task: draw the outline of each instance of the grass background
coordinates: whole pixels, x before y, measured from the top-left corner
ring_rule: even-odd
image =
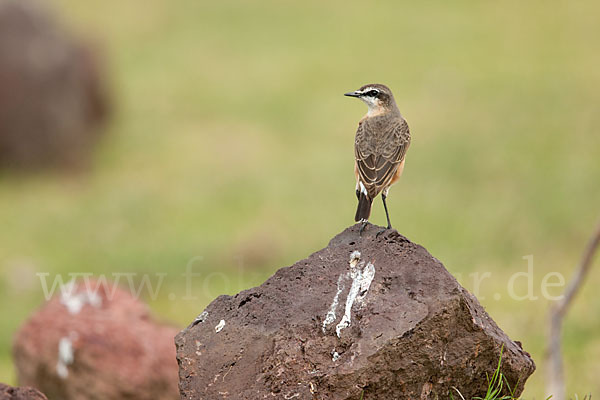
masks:
[[[232,293],[259,284],[280,266],[288,265],[325,246],[331,237],[352,223],[355,207],[352,145],[357,121],[365,112],[364,105],[341,94],[370,82],[387,83],[394,91],[398,105],[409,122],[413,138],[402,181],[391,191],[389,203],[393,225],[403,234],[426,247],[471,290],[477,289],[469,274],[490,272],[493,277],[480,283],[480,300],[499,325],[533,355],[539,368],[527,384],[524,397],[543,399],[545,316],[549,304],[540,294],[544,274],[555,270],[569,276],[600,213],[600,112],[599,3],[592,1],[516,1],[330,2],[153,0],[101,1],[54,0],[50,2],[71,30],[95,39],[106,56],[115,112],[90,172],[75,175],[41,174],[33,176],[0,176],[0,381],[16,382],[9,351],[15,330],[44,300],[36,272],[65,275],[72,272],[168,273],[156,300],[147,299],[158,315],[185,326],[219,293]],[[569,393],[600,393],[600,298],[593,293],[600,284],[600,273],[594,270],[566,322],[565,352]],[[534,293],[539,299],[518,301],[508,297],[507,284],[511,275],[527,268],[526,255],[534,256]],[[181,275],[192,258],[201,257],[193,269],[203,275],[194,279],[195,302],[181,298],[187,288]],[[371,220],[382,225],[386,219],[378,202]],[[516,292],[526,293],[526,285],[520,280]]]

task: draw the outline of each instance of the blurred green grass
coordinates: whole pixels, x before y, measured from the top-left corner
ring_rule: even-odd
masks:
[[[287,265],[326,245],[329,239],[351,223],[355,207],[352,145],[357,121],[365,113],[365,106],[341,95],[368,82],[387,83],[394,91],[400,108],[410,124],[413,140],[402,181],[392,189],[389,202],[393,224],[400,232],[426,247],[471,290],[475,289],[470,273],[490,271],[494,277],[481,283],[481,302],[504,330],[533,354],[539,368],[526,386],[526,398],[543,398],[545,317],[548,301],[511,301],[506,288],[511,274],[527,269],[523,256],[534,255],[536,296],[545,273],[558,270],[568,277],[600,213],[600,145],[598,105],[600,101],[599,3],[591,1],[469,2],[320,2],[148,0],[90,2],[55,0],[54,4],[70,29],[97,39],[107,57],[116,112],[90,173],[72,176],[42,174],[32,177],[0,175],[0,381],[15,382],[9,350],[15,330],[43,299],[36,272],[109,274],[117,272],[168,273],[157,299],[149,302],[158,315],[182,325],[189,323],[214,296],[257,285],[279,267]],[[600,275],[594,271],[568,319],[564,339],[569,393],[599,393],[600,301],[594,294]],[[203,257],[193,268],[204,275],[194,281],[195,301],[168,298],[170,293],[185,293],[184,271],[188,262],[196,256]],[[378,202],[371,220],[382,225],[385,217]]]

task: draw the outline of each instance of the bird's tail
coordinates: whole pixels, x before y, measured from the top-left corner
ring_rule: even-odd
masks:
[[[368,220],[369,216],[370,216],[372,200],[364,193],[361,191],[358,195],[358,204],[355,219],[356,222],[363,220]]]

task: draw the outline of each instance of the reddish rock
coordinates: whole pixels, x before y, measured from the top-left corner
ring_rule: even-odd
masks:
[[[31,387],[13,387],[0,383],[0,400],[48,400],[47,397],[37,390]]]
[[[486,374],[491,375],[496,367],[503,346],[502,370],[516,395],[520,394],[527,379],[535,369],[533,360],[495,324],[476,299],[451,276],[441,263],[420,246],[391,230],[376,238],[377,227],[370,225],[360,238],[357,224],[339,234],[323,249],[289,267],[283,268],[261,285],[232,296],[221,296],[214,300],[196,320],[176,337],[182,399],[325,399],[329,400],[354,399],[447,399],[454,386],[468,399],[485,394],[487,386]]]
[[[87,399],[118,400],[152,399],[163,400],[179,399],[177,385],[177,368],[173,338],[177,332],[176,328],[155,322],[150,314],[148,307],[124,290],[116,289],[113,293],[113,284],[100,285],[90,281],[87,285],[83,283],[65,287],[63,294],[52,299],[24,323],[16,335],[13,352],[20,384],[37,387],[46,394],[50,400],[80,400]]]
[[[107,100],[104,75],[95,51],[89,46],[61,29],[52,14],[48,11],[49,3],[32,0],[0,0],[0,167],[15,169],[29,169],[47,167],[78,167],[86,164],[100,133],[99,127],[107,115]]]

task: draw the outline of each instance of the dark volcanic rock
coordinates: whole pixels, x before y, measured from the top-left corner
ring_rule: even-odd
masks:
[[[411,242],[393,230],[376,237],[377,227],[370,225],[360,238],[357,224],[335,237],[326,248],[291,266],[279,270],[261,286],[244,291],[235,296],[220,296],[187,328],[176,337],[177,355],[180,368],[180,390],[183,399],[448,399],[452,387],[458,388],[466,399],[485,394],[487,386],[486,373],[492,375],[503,347],[502,371],[518,395],[535,367],[533,360],[496,325],[473,296],[459,285],[442,264],[422,247]]]
[[[86,164],[100,133],[98,129],[107,116],[108,104],[104,75],[96,53],[90,46],[62,30],[53,15],[47,10],[51,2],[31,0],[0,0],[0,166],[12,169],[28,169],[50,167],[79,167]]]
[[[29,387],[13,387],[0,383],[0,400],[48,400],[47,397],[37,390],[33,388]]]
[[[80,285],[67,285],[61,289],[63,293],[51,300],[25,322],[17,333],[13,349],[15,363],[20,384],[36,387],[43,391],[50,400],[134,400],[138,399],[167,400],[178,399],[177,378],[177,366],[173,341],[178,329],[154,321],[147,306],[126,291],[117,288],[110,282],[83,281]]]

